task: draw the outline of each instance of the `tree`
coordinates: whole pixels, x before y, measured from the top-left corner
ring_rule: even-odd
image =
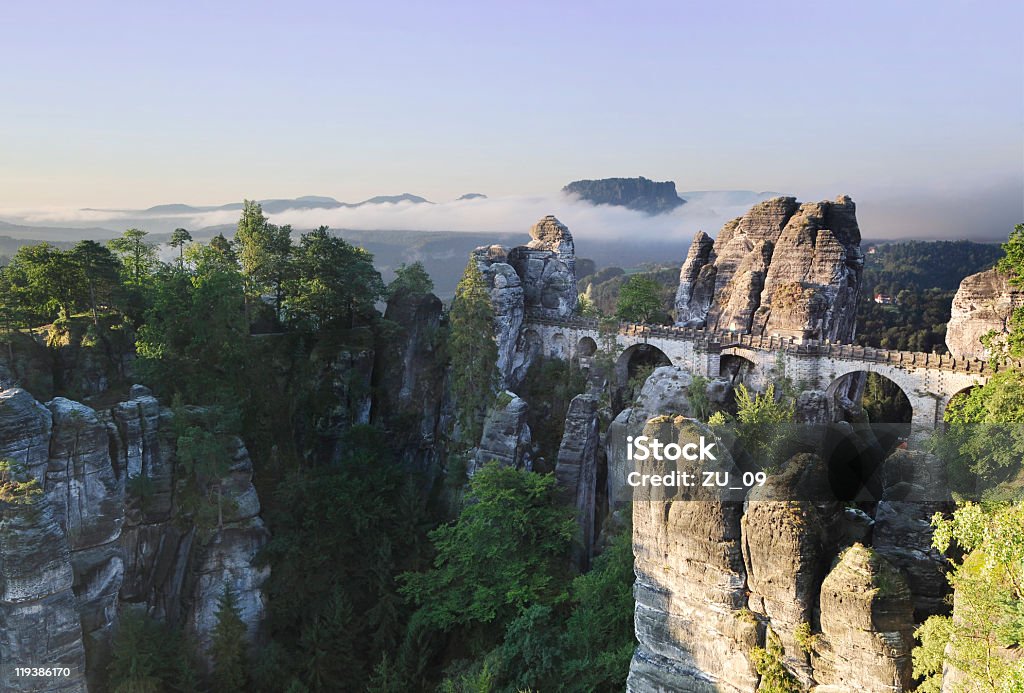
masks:
[[[471,258],[458,285],[449,315],[450,327],[449,350],[452,356],[452,389],[463,441],[469,448],[479,440],[486,409],[493,401],[497,378],[496,366],[498,353],[494,337],[494,310],[484,278],[475,261]]]
[[[364,319],[374,314],[376,301],[385,294],[384,286],[380,276],[373,265],[373,256],[362,248],[352,246],[342,239],[329,234],[327,227],[322,226],[316,230],[302,235],[295,262],[296,270],[288,285],[285,307],[290,321],[315,329],[346,328],[354,326],[358,319]]]
[[[437,528],[429,534],[436,553],[433,568],[425,572],[404,574],[402,592],[419,607],[412,619],[434,630],[457,634],[462,645],[478,652],[496,644],[506,625],[535,604],[554,604],[565,597],[563,585],[567,582],[570,551],[576,530],[573,510],[561,504],[553,475],[542,475],[510,468],[491,462],[478,471],[470,481],[469,498],[455,523]]]
[[[139,289],[151,275],[159,263],[155,245],[147,241],[148,232],[135,228],[130,228],[124,232],[120,238],[112,239],[108,244],[111,249],[120,256],[126,275],[126,282]]]
[[[246,295],[250,301],[257,301],[268,291],[273,293],[275,315],[280,321],[286,283],[291,275],[291,265],[293,249],[291,237],[292,228],[288,225],[279,227],[270,223],[258,202],[246,200],[237,227],[235,239],[243,274],[246,280]]]
[[[650,322],[655,315],[662,311],[661,289],[655,281],[642,275],[633,275],[623,286],[620,293],[616,309],[616,316],[620,319],[633,322],[644,323]]]
[[[185,228],[176,228],[173,232],[168,245],[179,250],[179,265],[183,264],[184,247],[193,240],[191,235]]]
[[[70,252],[73,261],[79,269],[88,289],[88,303],[95,326],[99,328],[98,307],[101,303],[110,307],[119,288],[122,265],[116,256],[107,248],[92,240],[83,240],[76,244]]]
[[[22,246],[12,259],[5,272],[16,300],[20,302],[34,321],[49,321],[61,315],[68,317],[72,315],[82,296],[84,279],[81,271],[71,254],[46,243],[30,246]]]
[[[395,271],[396,277],[387,287],[386,293],[389,300],[397,296],[405,294],[426,294],[433,291],[434,285],[429,275],[420,261],[416,261],[410,265],[401,264]]]
[[[246,652],[246,627],[240,616],[236,595],[230,587],[226,585],[219,599],[210,653],[213,663],[212,679],[216,690],[228,693],[239,693],[245,690],[248,666]]]
[[[121,614],[113,641],[106,689],[116,693],[162,693],[167,692],[190,693],[198,690],[195,674],[196,667],[192,661],[189,645],[180,632],[157,621],[140,609],[130,608],[124,610]]]
[[[920,690],[932,692],[940,691],[944,666],[950,665],[961,671],[971,684],[970,690],[998,692],[1024,690],[1024,661],[1015,654],[1024,643],[1024,506],[1021,502],[985,507],[968,502],[963,504],[948,520],[938,513],[933,519],[934,528],[933,545],[945,554],[954,543],[966,554],[962,561],[955,564],[948,578],[955,591],[954,617],[932,616],[914,633],[923,644],[914,651],[914,675],[926,677]]]

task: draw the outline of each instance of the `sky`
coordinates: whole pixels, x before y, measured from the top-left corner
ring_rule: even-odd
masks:
[[[812,200],[852,195],[866,235],[993,235],[1024,219],[1024,55],[1020,38],[1024,4],[1012,2],[479,2],[180,2],[176,3],[5,2],[0,26],[0,209],[140,208],[165,203],[217,204],[245,199],[325,195],[348,201],[408,191],[442,203],[470,191],[510,200],[553,195],[571,179],[637,175],[676,182],[680,190],[776,190]]]

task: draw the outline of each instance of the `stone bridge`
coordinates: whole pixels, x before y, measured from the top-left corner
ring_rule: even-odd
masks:
[[[791,338],[710,331],[705,329],[648,325],[622,322],[613,329],[602,329],[598,320],[581,318],[554,319],[527,312],[522,329],[523,348],[551,357],[577,359],[586,366],[599,347],[608,348],[613,337],[615,342],[617,380],[624,383],[632,361],[640,356],[649,360],[653,356],[694,374],[712,378],[730,374],[730,367],[746,366],[746,383],[759,390],[772,381],[787,378],[801,390],[820,390],[831,396],[852,379],[843,377],[860,372],[876,373],[895,383],[907,397],[912,409],[911,427],[914,435],[925,434],[941,425],[946,407],[955,395],[985,383],[998,367],[994,364],[973,359],[956,359],[948,355],[878,349],[847,344],[795,340]]]

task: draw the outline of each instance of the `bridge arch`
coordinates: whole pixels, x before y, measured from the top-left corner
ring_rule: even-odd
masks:
[[[624,386],[644,368],[672,365],[671,360],[667,354],[656,346],[645,343],[638,343],[627,348],[621,353],[616,362],[615,369],[616,381],[620,386]]]
[[[577,355],[582,358],[591,358],[596,352],[598,347],[596,342],[592,337],[584,335],[577,343]]]

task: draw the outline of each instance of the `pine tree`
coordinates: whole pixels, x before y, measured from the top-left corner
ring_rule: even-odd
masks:
[[[461,428],[463,442],[469,447],[479,439],[486,410],[493,400],[497,377],[495,367],[498,356],[494,335],[494,311],[484,277],[475,262],[471,258],[457,287],[450,313],[451,334],[449,344],[452,361],[452,391],[456,402],[458,421]]]
[[[245,689],[247,668],[246,653],[246,628],[240,617],[236,595],[230,587],[226,586],[219,600],[210,654],[214,664],[212,676],[215,690],[225,693],[241,692]]]

